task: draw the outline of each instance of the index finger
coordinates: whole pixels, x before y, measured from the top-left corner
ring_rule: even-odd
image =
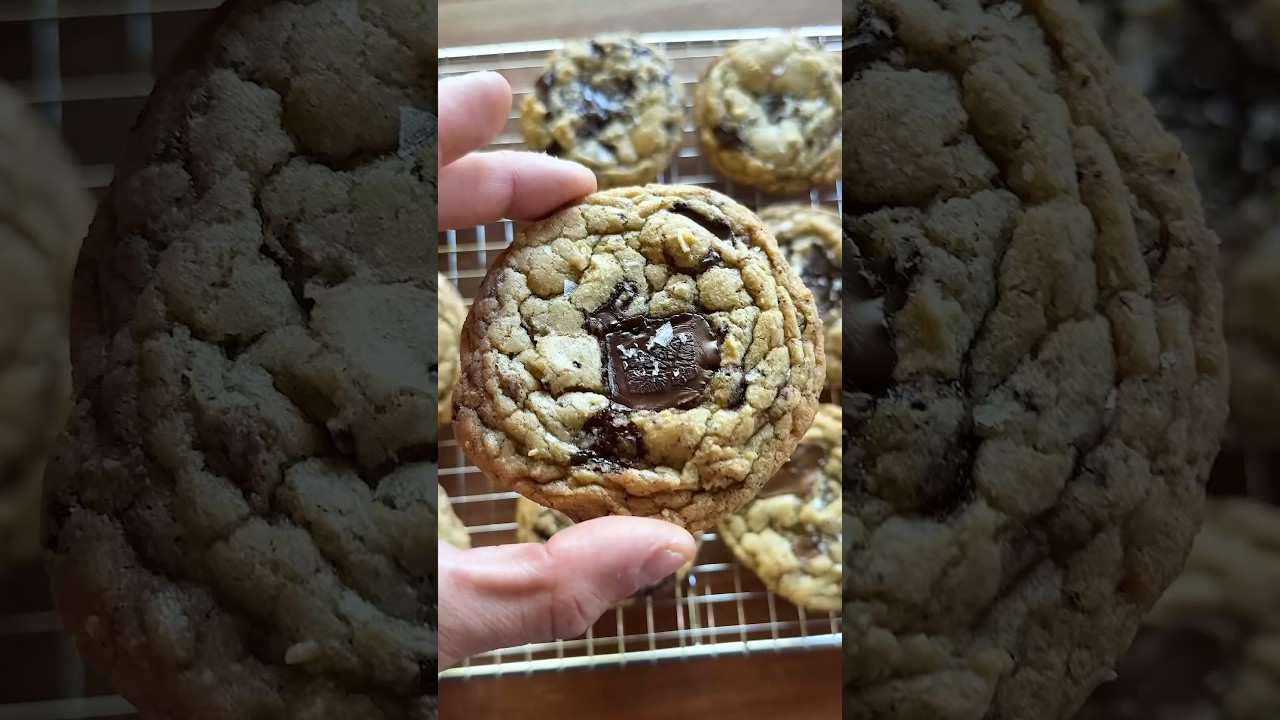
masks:
[[[486,145],[501,131],[509,116],[512,104],[512,91],[506,80],[499,74],[492,72],[481,72],[443,80],[438,82],[438,128],[439,152],[438,169],[443,168],[469,153]]]

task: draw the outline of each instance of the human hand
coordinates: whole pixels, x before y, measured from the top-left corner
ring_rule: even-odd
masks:
[[[439,541],[439,665],[444,670],[474,654],[496,648],[578,636],[618,602],[674,573],[694,555],[695,543],[689,532],[664,521],[629,517],[606,517],[579,523],[554,535],[546,545],[533,543],[462,550]],[[511,89],[500,75],[482,73],[439,82],[439,225],[441,229],[468,226],[507,218],[527,220],[543,217],[566,203],[596,190],[594,174],[580,165],[539,154],[516,152],[470,153],[492,141],[508,119],[512,102]]]

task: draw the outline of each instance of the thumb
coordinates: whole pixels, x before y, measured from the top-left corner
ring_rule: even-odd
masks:
[[[695,541],[686,530],[662,520],[613,516],[578,523],[555,534],[546,544],[532,543],[461,550],[439,541],[439,656],[441,669],[447,669],[467,657],[488,650],[581,635],[604,613],[622,600],[678,571],[695,553]]]

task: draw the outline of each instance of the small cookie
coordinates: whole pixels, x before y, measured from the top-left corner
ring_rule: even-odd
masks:
[[[825,404],[820,406],[813,425],[789,460],[752,501],[719,524],[720,535],[737,558],[757,575],[772,590],[799,606],[820,611],[837,611],[841,606],[842,533],[841,528],[842,469],[841,406]]]
[[[628,36],[604,36],[593,39],[570,41],[550,55],[547,71],[537,80],[536,89],[522,101],[520,125],[527,147],[579,163],[594,171],[600,189],[642,184],[655,180],[673,159],[682,138],[685,105],[669,60],[658,51]]]
[[[468,311],[463,298],[443,274],[438,274],[438,385],[439,389],[438,412],[439,427],[443,428],[451,420],[452,393],[460,373],[458,358],[459,337]]]
[[[804,283],[811,291],[824,325],[828,388],[836,389],[841,387],[842,369],[842,302],[843,280],[842,259],[843,239],[841,219],[837,213],[806,205],[785,204],[767,207],[759,213],[760,220],[774,236],[780,248]]]
[[[436,508],[438,539],[462,549],[471,548],[471,543],[469,533],[465,525],[453,510],[448,496],[443,487],[438,487],[438,504]]]
[[[437,249],[421,236],[437,224],[435,175],[436,39],[435,4],[412,0],[255,0],[225,3],[209,15],[159,79],[133,131],[78,258],[71,312],[75,407],[48,463],[43,514],[45,562],[57,611],[83,656],[146,718],[362,720],[426,720],[438,717],[435,497],[438,386],[434,376]]]
[[[47,453],[70,408],[71,383],[68,353],[69,288],[77,254],[92,215],[92,200],[82,187],[69,153],[56,133],[27,106],[24,99],[0,82],[0,574],[11,564],[28,561],[38,556],[41,483]]]
[[[1207,228],[1190,166],[1176,139],[1162,128],[1145,99],[1120,74],[1074,0],[938,3],[903,0],[855,0],[844,5],[844,126],[851,138],[842,179],[846,277],[845,390],[843,628],[844,720],[1065,720],[1110,673],[1145,614],[1179,573],[1203,513],[1204,489],[1225,422],[1228,379],[1215,237]]]
[[[545,507],[521,496],[517,499],[516,514],[516,534],[519,542],[532,542],[545,543],[556,533],[574,524],[573,521],[560,512]],[[703,533],[697,531],[694,535],[697,549],[691,559],[673,574],[656,583],[641,589],[634,595],[618,604],[625,606],[631,605],[636,599],[656,594],[676,584],[681,584],[686,580],[696,563],[696,559],[703,543]]]
[[[1274,720],[1280,717],[1280,510],[1249,499],[1212,500],[1204,525],[1197,538],[1183,572],[1156,605],[1116,670],[1116,678],[1100,687],[1073,720]]]
[[[839,56],[795,35],[735,44],[711,64],[695,91],[695,119],[703,152],[715,169],[727,178],[779,194],[806,190],[833,182],[840,175],[842,154],[841,95],[842,68]]]
[[[467,456],[494,480],[579,521],[610,513],[661,518],[693,530],[706,529],[750,499],[790,455],[811,422],[825,377],[821,322],[810,294],[753,214],[724,195],[699,187],[653,185],[599,192],[524,231],[489,271],[464,327],[461,351],[462,376],[455,391],[454,432]]]

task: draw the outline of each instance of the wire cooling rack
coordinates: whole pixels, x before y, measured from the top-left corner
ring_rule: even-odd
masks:
[[[767,590],[751,572],[739,564],[712,531],[706,534],[697,562],[685,583],[607,614],[580,638],[536,644],[481,654],[442,674],[443,678],[495,675],[739,653],[839,646],[840,614],[807,612]],[[693,127],[692,108],[693,86],[711,61],[734,43],[782,34],[783,28],[733,31],[647,34],[638,37],[671,57],[687,106],[684,141],[676,159],[657,181],[705,186],[727,194],[755,210],[776,202],[804,202],[839,210],[839,183],[800,195],[773,196],[718,176],[700,154]],[[466,459],[448,427],[443,429],[440,444],[440,482],[451,497],[456,512],[468,526],[474,547],[516,542],[514,516],[517,495],[495,485]],[[518,124],[520,102],[544,71],[548,52],[561,46],[561,40],[442,49],[439,54],[440,78],[485,70],[499,72],[507,78],[516,96],[509,122],[488,149],[524,149]],[[469,305],[489,266],[510,243],[520,224],[504,221],[439,234],[440,271],[451,279]],[[790,29],[838,52],[841,32],[839,25]]]

